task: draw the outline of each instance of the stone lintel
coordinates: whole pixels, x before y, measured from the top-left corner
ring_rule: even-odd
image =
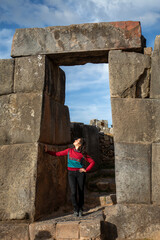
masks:
[[[82,58],[82,62],[78,59],[79,64],[84,64],[83,57],[91,57],[90,62],[96,62],[95,57],[96,59],[98,54],[101,59],[97,61],[102,62],[107,61],[107,52],[110,50],[119,49],[124,50],[137,51],[141,52],[143,47],[140,22],[128,21],[124,21],[120,22],[106,22],[96,23],[78,24],[66,26],[60,26],[41,28],[35,28],[17,29],[14,35],[12,46],[12,51],[11,53],[12,57],[25,56],[31,55],[46,54],[53,55],[54,59],[56,60],[56,55],[53,54],[73,54],[78,53],[78,57]],[[71,56],[71,59],[64,59],[64,65],[70,65],[75,64]],[[57,62],[60,60],[60,64],[63,65],[63,59],[59,59]]]

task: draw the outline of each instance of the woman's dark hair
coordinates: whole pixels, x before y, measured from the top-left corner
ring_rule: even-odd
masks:
[[[82,154],[85,158],[87,156],[86,147],[86,142],[85,138],[80,138],[80,143],[81,145],[78,149],[79,152],[82,153]]]

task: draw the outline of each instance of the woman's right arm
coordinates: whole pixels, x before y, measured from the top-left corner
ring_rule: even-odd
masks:
[[[53,151],[49,151],[47,147],[47,145],[44,146],[44,151],[49,154],[55,156],[63,156],[68,155],[69,148],[62,151],[57,152]]]

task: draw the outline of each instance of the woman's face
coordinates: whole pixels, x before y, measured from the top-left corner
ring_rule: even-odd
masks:
[[[74,147],[75,146],[76,148],[76,146],[80,146],[81,144],[80,143],[81,139],[79,138],[77,139],[73,142]]]

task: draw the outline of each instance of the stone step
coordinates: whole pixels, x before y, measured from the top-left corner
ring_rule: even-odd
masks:
[[[87,186],[88,190],[98,192],[108,192],[112,193],[110,192],[115,193],[116,191],[116,189],[115,178],[111,177],[108,177],[104,178],[98,178],[94,180],[90,181],[92,180],[89,181],[88,179]]]
[[[32,223],[29,226],[29,232],[30,240],[54,240],[66,240],[91,239],[96,240],[101,239],[101,221],[104,221],[102,210],[103,209],[95,209],[89,212],[84,212],[84,216],[82,217],[74,217],[72,214],[48,220],[41,221]]]
[[[113,205],[117,203],[116,200],[116,194],[104,194],[94,193],[90,193],[90,195],[89,193],[85,199],[85,205],[86,209],[92,208],[98,206],[102,206],[100,207],[111,205]]]

